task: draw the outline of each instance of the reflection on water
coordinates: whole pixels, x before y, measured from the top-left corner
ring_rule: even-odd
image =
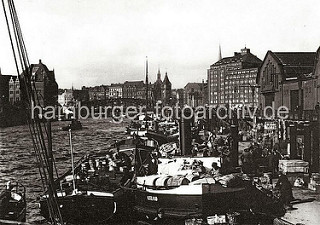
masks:
[[[1,185],[10,180],[17,180],[27,187],[27,201],[28,205],[27,212],[27,222],[38,222],[44,219],[39,215],[39,209],[37,199],[42,192],[41,182],[37,167],[33,153],[33,149],[31,137],[27,126],[18,126],[7,128],[0,128],[0,183]],[[97,152],[105,150],[107,145],[114,142],[114,140],[121,139],[125,136],[124,133],[127,122],[119,123],[113,123],[108,120],[96,120],[91,119],[81,121],[85,129],[73,132],[74,157],[76,161],[84,154]],[[69,122],[52,122],[53,149],[58,171],[61,174],[70,167],[70,149],[68,132],[60,130],[62,126],[66,126]]]

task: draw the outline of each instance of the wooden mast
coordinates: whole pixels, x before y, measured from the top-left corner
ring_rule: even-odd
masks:
[[[146,128],[148,131],[148,81],[149,83],[148,78],[148,58],[146,55],[146,75],[145,79],[146,85],[146,107],[145,111],[146,109],[145,114]]]

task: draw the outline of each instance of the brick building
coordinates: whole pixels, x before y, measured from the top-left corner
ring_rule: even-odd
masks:
[[[235,52],[233,57],[226,57],[221,59],[215,63],[211,65],[207,72],[208,72],[208,103],[211,105],[229,104],[231,106],[235,106],[244,104],[247,105],[258,104],[258,95],[256,91],[252,99],[252,88],[249,87],[256,85],[256,79],[259,67],[262,61],[250,52],[249,48],[243,48],[240,53]]]
[[[49,70],[46,65],[41,62],[41,60],[40,59],[38,64],[31,64],[31,78],[35,85],[35,89],[38,94],[38,100],[37,104],[41,105],[42,106],[54,106],[58,104],[58,85],[55,79],[55,75],[54,70]]]

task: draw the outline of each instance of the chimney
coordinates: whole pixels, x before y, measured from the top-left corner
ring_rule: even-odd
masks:
[[[40,58],[39,60],[39,64],[42,64],[42,62]]]

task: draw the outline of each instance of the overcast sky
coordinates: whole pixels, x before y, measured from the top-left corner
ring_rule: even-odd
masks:
[[[267,50],[278,51],[316,51],[320,44],[320,15],[319,11],[320,1],[306,1],[254,0],[249,1],[231,0],[211,1],[193,0],[171,0],[165,1],[155,0],[25,0],[15,0],[15,3],[31,63],[37,63],[40,58],[51,69],[55,69],[56,79],[60,88],[90,86],[120,82],[127,80],[144,80],[145,74],[145,56],[149,57],[149,80],[154,81],[159,66],[163,76],[166,70],[174,88],[184,87],[187,82],[200,82],[207,77],[207,70],[218,58],[218,51],[220,42],[223,57],[232,56],[234,51],[238,51],[246,45],[256,55],[262,60]],[[2,9],[1,8],[0,27],[0,66],[3,74],[15,74],[14,63]]]

